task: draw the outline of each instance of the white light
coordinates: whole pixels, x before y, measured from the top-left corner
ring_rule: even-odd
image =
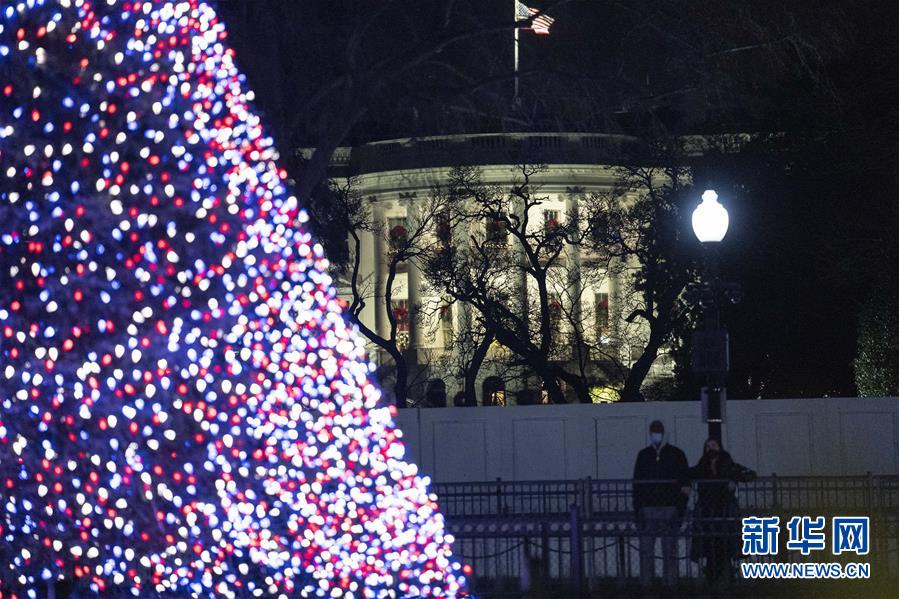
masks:
[[[727,211],[717,200],[718,196],[714,190],[705,190],[702,195],[702,201],[692,213],[692,228],[699,242],[720,242],[724,237],[728,229],[729,219]]]

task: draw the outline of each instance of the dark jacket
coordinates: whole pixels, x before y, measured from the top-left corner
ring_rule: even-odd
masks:
[[[721,517],[728,515],[735,497],[734,490],[730,488],[729,482],[735,483],[748,481],[755,478],[755,474],[752,470],[734,462],[729,453],[725,451],[714,453],[705,453],[698,464],[688,470],[689,477],[697,481],[697,493],[696,508],[705,515]]]
[[[755,478],[755,474],[752,470],[734,462],[729,453],[722,451],[705,453],[697,465],[688,470],[690,477],[697,481],[697,495],[693,515],[693,536],[690,548],[690,558],[697,562],[704,557],[711,561],[727,563],[740,557],[740,509],[735,493],[735,483],[748,481]]]
[[[687,496],[682,493],[681,487],[689,485],[688,466],[686,456],[682,450],[669,444],[663,444],[658,451],[651,445],[641,450],[638,454],[634,469],[633,498],[633,506],[639,517],[639,508],[654,506],[676,506],[681,513],[686,509]],[[642,482],[638,481],[668,481],[666,482]]]

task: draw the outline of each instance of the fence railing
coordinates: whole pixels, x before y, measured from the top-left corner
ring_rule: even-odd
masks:
[[[641,532],[634,520],[632,479],[597,480],[589,479],[554,481],[498,481],[478,483],[443,483],[432,486],[455,540],[455,553],[474,568],[473,583],[479,597],[551,596],[586,596],[593,590],[639,584],[641,569]],[[684,519],[676,528],[658,535],[661,540],[648,551],[643,538],[643,565],[650,550],[660,576],[664,566],[665,537],[674,548],[675,577],[679,586],[703,586],[709,575],[723,575],[732,586],[752,584],[733,575],[740,549],[732,550],[740,529],[740,517],[749,515],[780,515],[783,531],[790,516],[868,516],[871,520],[871,551],[866,557],[850,556],[871,564],[873,578],[899,579],[899,476],[866,476],[850,477],[763,477],[737,485],[736,494],[740,508],[739,517],[702,517],[696,508],[697,486],[708,482],[694,482]],[[840,561],[829,553],[807,556],[785,550],[782,539],[779,553],[766,561]]]
[[[576,505],[582,516],[625,520],[633,516],[633,481],[629,479],[610,479],[600,480],[587,478],[576,480],[542,481],[494,481],[467,483],[435,483],[431,488],[439,497],[441,510],[448,518],[508,516],[567,515],[572,505]],[[761,477],[737,485],[736,494],[742,509],[747,512],[811,511],[818,510],[891,511],[899,513],[899,476],[864,475],[835,477]]]

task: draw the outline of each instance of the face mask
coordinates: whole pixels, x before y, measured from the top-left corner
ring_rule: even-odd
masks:
[[[650,437],[652,444],[656,445],[660,445],[662,441],[663,433],[653,432],[651,434],[650,432]]]

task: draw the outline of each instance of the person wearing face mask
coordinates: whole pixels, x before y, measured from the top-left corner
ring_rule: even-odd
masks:
[[[732,576],[733,560],[740,558],[740,510],[735,492],[737,483],[752,480],[756,476],[752,470],[734,462],[729,453],[724,451],[719,441],[710,437],[705,443],[702,456],[696,466],[689,469],[690,478],[697,480],[697,496],[693,513],[693,531],[689,557],[696,562],[705,561],[704,568],[705,577],[710,583],[725,582]]]
[[[633,503],[637,528],[639,533],[640,575],[641,584],[648,587],[655,574],[655,553],[656,537],[661,539],[663,563],[663,574],[665,582],[669,586],[674,583],[677,575],[677,537],[682,521],[690,491],[687,458],[682,450],[665,442],[663,423],[655,419],[649,427],[651,444],[639,452],[634,468]]]

